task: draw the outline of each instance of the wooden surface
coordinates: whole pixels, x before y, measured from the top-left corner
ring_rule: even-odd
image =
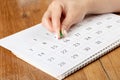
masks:
[[[40,23],[42,16],[47,7],[50,3],[52,1],[48,0],[0,0],[0,39],[4,37],[12,34],[21,30],[25,29],[38,23]],[[118,48],[101,58],[87,66],[73,74],[65,79],[66,80],[120,80],[120,48]],[[54,78],[37,69],[23,61],[14,56],[11,52],[1,47],[0,48],[0,80],[55,80]]]

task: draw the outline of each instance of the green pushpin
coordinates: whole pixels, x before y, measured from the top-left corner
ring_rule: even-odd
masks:
[[[61,30],[60,31],[60,38],[63,38],[64,36]]]

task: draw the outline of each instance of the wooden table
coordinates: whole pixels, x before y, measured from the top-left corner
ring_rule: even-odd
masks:
[[[41,19],[44,12],[47,8],[48,4],[52,1],[48,0],[0,0],[0,38],[7,36],[19,31],[27,28],[41,22]],[[120,80],[120,48],[118,48],[101,58],[87,66],[73,74],[65,79],[66,80]],[[0,80],[55,80],[54,78],[37,69],[34,67],[19,59],[15,56],[9,51],[1,47],[0,48]]]

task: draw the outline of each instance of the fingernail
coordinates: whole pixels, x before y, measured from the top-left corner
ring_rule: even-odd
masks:
[[[60,37],[59,33],[56,33],[55,36],[57,39],[60,39]]]
[[[62,33],[65,38],[67,35],[67,30],[63,29],[62,28]]]
[[[67,36],[67,26],[63,25],[62,26],[62,32],[64,36]]]
[[[63,33],[64,34],[62,35],[67,36],[67,32],[64,28]]]

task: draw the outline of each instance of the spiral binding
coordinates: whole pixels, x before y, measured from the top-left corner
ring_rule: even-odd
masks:
[[[86,59],[82,62],[71,69],[61,75],[56,78],[59,80],[61,80],[73,73],[77,71],[90,63],[101,57],[114,49],[120,46],[120,40],[115,41],[117,42],[111,44],[98,52]]]

